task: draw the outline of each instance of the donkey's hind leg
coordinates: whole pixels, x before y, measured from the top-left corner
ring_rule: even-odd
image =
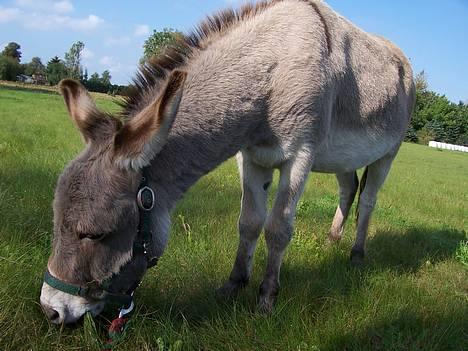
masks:
[[[344,226],[357,191],[359,185],[359,181],[357,175],[355,171],[347,173],[337,173],[336,176],[339,186],[339,191],[340,201],[335,214],[330,230],[328,238],[329,242],[332,243],[341,240],[343,233]]]
[[[357,233],[355,243],[351,251],[351,261],[353,265],[362,265],[365,253],[365,243],[368,232],[368,227],[371,215],[376,203],[378,192],[385,180],[391,167],[395,154],[390,154],[376,161],[367,167],[361,181],[360,191],[358,204],[357,227]]]
[[[284,252],[292,237],[293,231],[293,225],[297,203],[303,191],[305,183],[311,168],[312,158],[308,149],[304,148],[294,159],[284,164],[280,170],[280,176],[277,194],[272,210],[265,224],[265,237],[268,250],[268,254],[267,265],[264,277],[260,287],[260,293],[258,305],[258,309],[262,312],[267,313],[271,312],[279,290],[279,280],[280,268]]]
[[[231,273],[229,279],[218,291],[222,295],[230,295],[235,293],[248,283],[251,271],[254,251],[256,246],[257,240],[263,228],[267,212],[267,204],[268,190],[272,180],[273,170],[261,167],[251,162],[247,153],[239,153],[237,157],[242,187],[242,195],[241,212],[238,224],[240,238],[235,262]]]

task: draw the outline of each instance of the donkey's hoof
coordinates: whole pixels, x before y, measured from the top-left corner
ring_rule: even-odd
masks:
[[[326,240],[326,244],[327,246],[331,246],[336,244],[341,241],[342,237],[341,235],[335,235],[331,233],[330,232]]]
[[[272,313],[273,311],[276,298],[271,296],[260,296],[257,305],[257,310],[260,314],[264,314],[267,315]]]
[[[365,255],[364,250],[360,249],[356,249],[352,248],[350,258],[352,266],[360,268],[361,267],[364,265],[364,259]]]
[[[257,312],[264,314],[270,314],[273,310],[275,302],[279,292],[279,286],[278,282],[265,282],[264,280],[260,286],[259,293],[259,297],[257,305]]]
[[[232,282],[234,281],[229,280],[225,282],[223,286],[217,289],[215,293],[220,298],[226,298],[235,296],[245,287],[246,283]]]

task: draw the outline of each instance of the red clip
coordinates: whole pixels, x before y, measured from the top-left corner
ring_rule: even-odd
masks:
[[[126,318],[118,318],[114,319],[109,328],[109,333],[122,333],[124,330],[126,322],[127,324],[128,319]]]
[[[129,319],[120,317],[113,320],[108,330],[109,338],[102,348],[102,351],[112,351],[113,348],[121,335],[125,330],[126,322],[127,324],[128,320]]]

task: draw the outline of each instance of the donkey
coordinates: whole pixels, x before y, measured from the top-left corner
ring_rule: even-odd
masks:
[[[358,208],[357,237],[351,252],[352,262],[362,262],[369,221],[377,196],[405,135],[415,98],[412,70],[408,61],[397,47],[383,38],[365,33],[318,0],[267,0],[235,10],[229,9],[207,18],[192,34],[181,38],[175,45],[142,66],[123,105],[121,116],[111,116],[99,110],[83,86],[72,80],[62,81],[60,88],[70,115],[87,144],[84,151],[66,167],[57,184],[54,203],[54,238],[40,299],[44,310],[53,323],[74,322],[86,312],[100,314],[108,296],[122,297],[131,293],[149,266],[162,255],[168,240],[171,210],[187,190],[201,177],[236,154],[241,177],[242,201],[238,227],[240,238],[234,265],[228,280],[220,289],[220,293],[232,296],[249,282],[254,252],[259,234],[264,230],[268,252],[266,271],[260,287],[258,306],[260,311],[271,312],[279,289],[280,267],[285,250],[292,237],[296,207],[310,171],[335,173],[339,186],[340,200],[329,233],[330,242],[341,240],[344,225],[359,186],[356,170],[367,166],[361,185]],[[280,177],[275,202],[268,215],[267,196],[274,169],[279,169]],[[148,215],[149,223],[141,214],[143,210]],[[143,231],[150,235],[141,240]]]

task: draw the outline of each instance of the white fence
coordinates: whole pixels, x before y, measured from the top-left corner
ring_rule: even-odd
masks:
[[[429,147],[434,147],[434,148],[451,150],[455,151],[468,152],[468,147],[464,146],[457,145],[444,143],[440,142],[432,141],[429,142]]]

